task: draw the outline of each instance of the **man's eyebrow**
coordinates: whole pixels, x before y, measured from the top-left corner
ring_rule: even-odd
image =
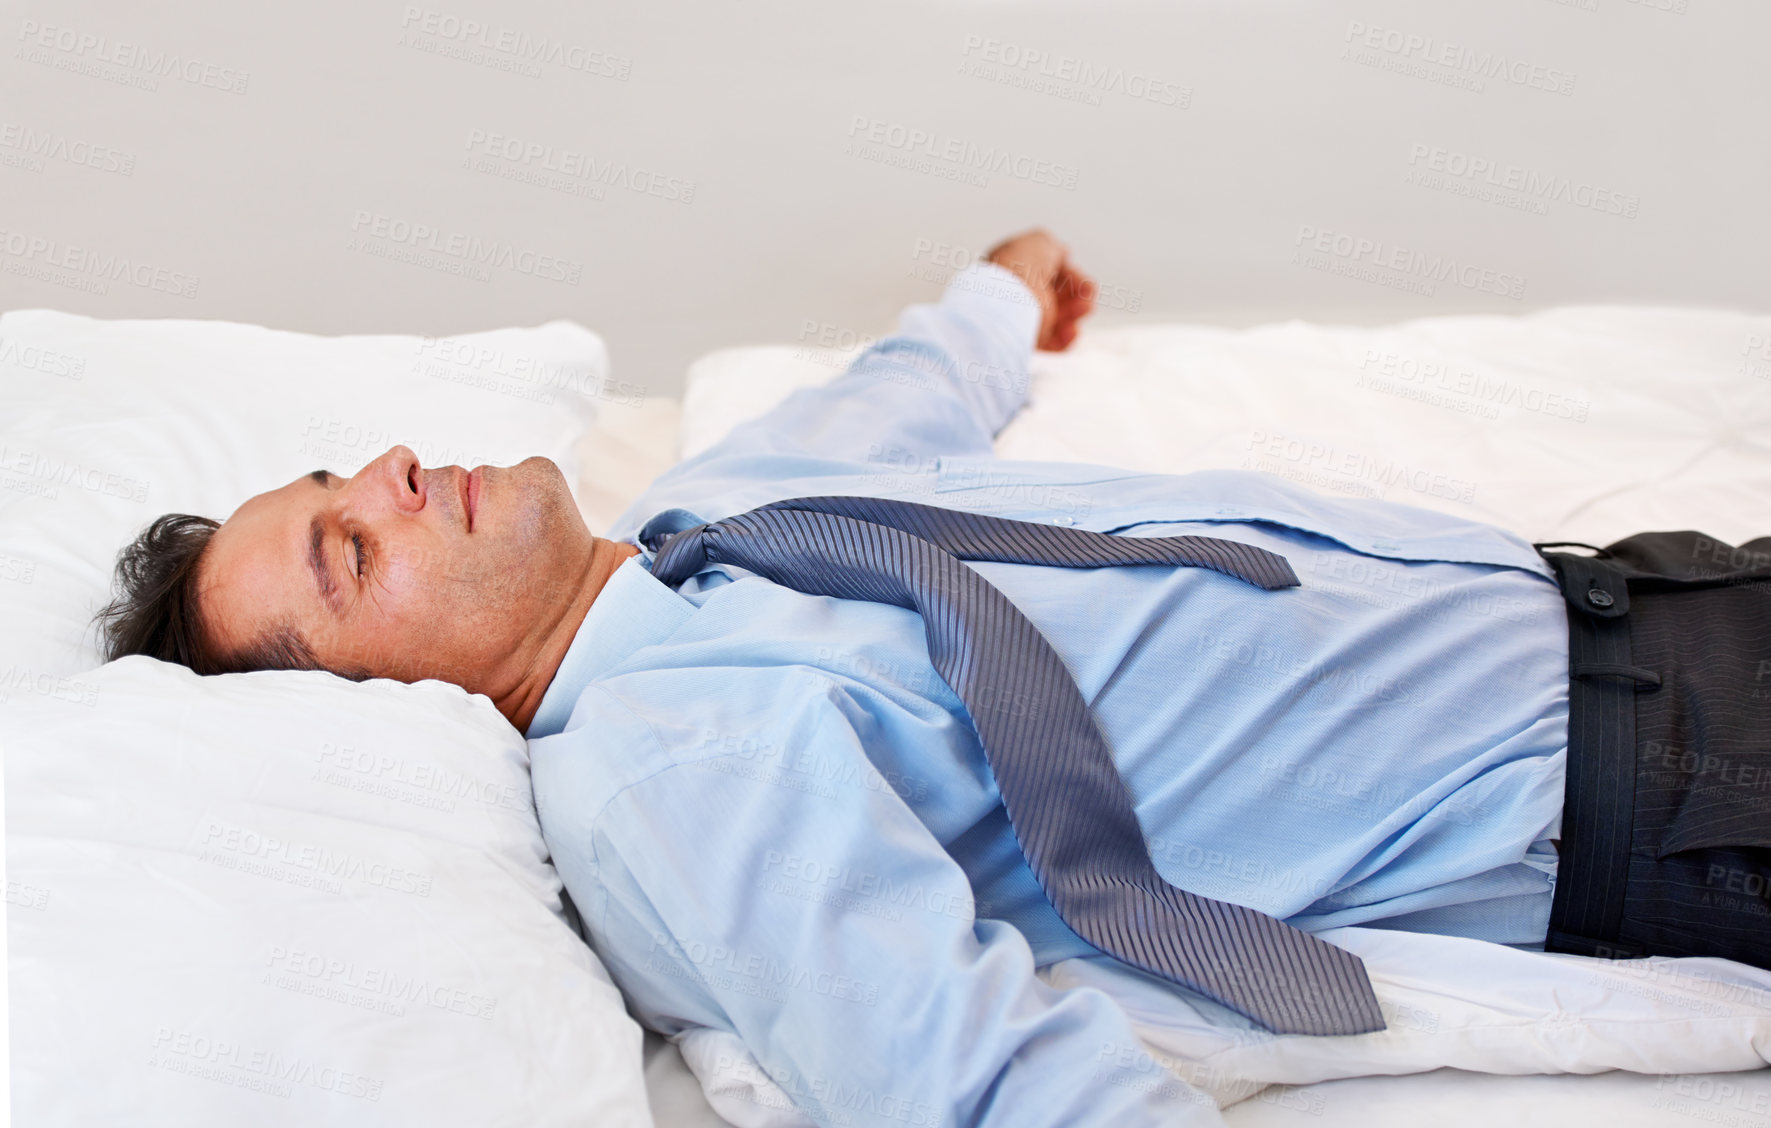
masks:
[[[308,477],[317,484],[322,486],[326,486],[330,475],[328,471],[324,469],[317,469],[309,473]]]
[[[310,523],[307,556],[309,566],[314,575],[319,594],[330,611],[336,616],[341,614],[341,602],[324,552],[325,536],[325,523],[323,517],[315,516]],[[326,483],[327,470],[314,470],[308,477],[323,487]]]

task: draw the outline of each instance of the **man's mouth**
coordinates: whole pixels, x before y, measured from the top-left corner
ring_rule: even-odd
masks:
[[[467,522],[467,532],[472,532],[481,487],[480,474],[481,467],[465,475],[463,480],[464,510]]]

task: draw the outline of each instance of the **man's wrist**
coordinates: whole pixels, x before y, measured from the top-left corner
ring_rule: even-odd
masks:
[[[1037,313],[1042,306],[1036,294],[1016,272],[999,264],[980,259],[954,275],[948,282],[946,288],[946,294],[972,294],[1029,307]]]
[[[996,317],[1007,319],[1023,332],[1030,345],[1037,340],[1043,317],[1042,307],[1037,297],[1018,274],[1000,264],[979,260],[954,275],[947,284],[942,301],[963,304],[986,302]]]

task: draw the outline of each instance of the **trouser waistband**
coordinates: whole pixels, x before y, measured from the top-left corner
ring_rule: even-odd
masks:
[[[1557,876],[1545,950],[1620,958],[1647,954],[1637,946],[1618,943],[1634,822],[1636,759],[1635,693],[1660,686],[1658,674],[1634,666],[1629,634],[1627,585],[1622,570],[1594,557],[1548,552],[1538,549],[1555,570],[1569,606],[1569,710],[1565,794]]]
[[[1569,624],[1569,725],[1561,851],[1545,949],[1616,959],[1647,955],[1719,956],[1771,968],[1771,709],[1771,536],[1734,548],[1699,532],[1639,533],[1588,556],[1537,548],[1556,574],[1567,605]]]

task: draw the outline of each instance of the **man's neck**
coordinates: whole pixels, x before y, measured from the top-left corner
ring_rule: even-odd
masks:
[[[639,554],[638,546],[595,538],[583,582],[538,651],[533,664],[514,689],[494,703],[519,732],[526,732],[536,713],[547,690],[591,607],[616,569],[629,558]]]

